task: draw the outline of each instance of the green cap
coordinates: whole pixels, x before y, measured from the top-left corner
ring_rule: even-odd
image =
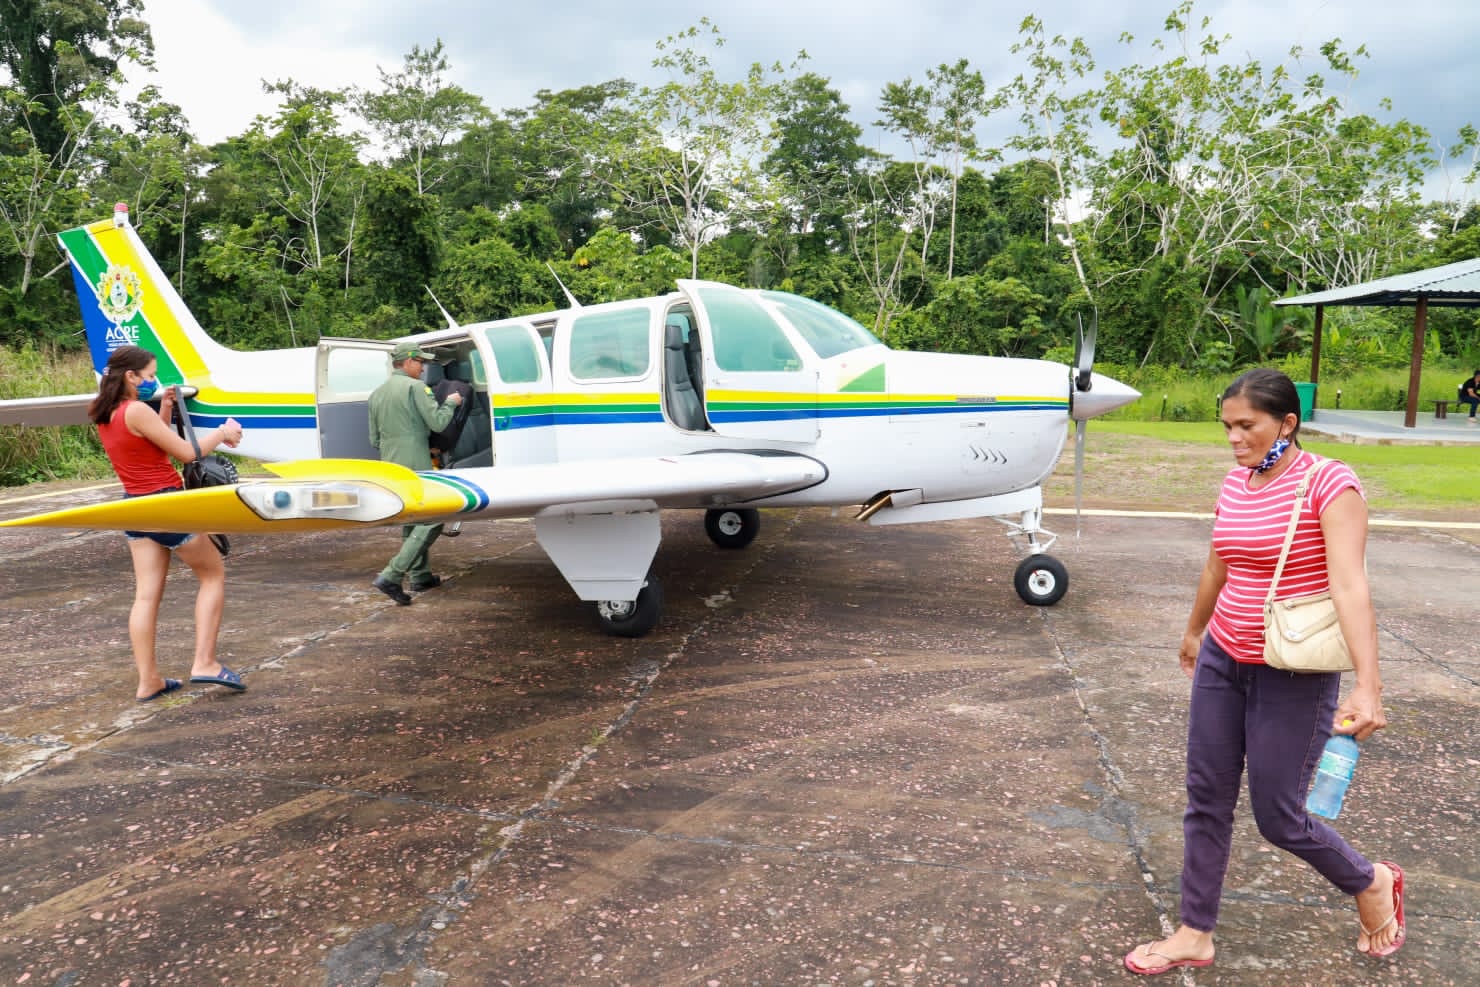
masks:
[[[425,361],[435,359],[433,354],[420,348],[417,344],[409,342],[397,343],[392,352],[392,362],[399,362],[413,358]]]

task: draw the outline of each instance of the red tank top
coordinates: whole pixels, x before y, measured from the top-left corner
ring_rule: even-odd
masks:
[[[135,435],[129,431],[125,421],[126,410],[133,401],[125,401],[116,408],[107,423],[98,426],[99,435],[105,451],[126,493],[133,495],[151,494],[167,488],[180,488],[182,483],[167,454],[147,438]]]

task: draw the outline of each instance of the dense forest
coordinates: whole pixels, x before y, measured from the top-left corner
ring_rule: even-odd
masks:
[[[447,80],[451,66],[441,40],[413,47],[398,67],[330,91],[281,80],[268,84],[279,106],[230,139],[203,147],[176,106],[150,85],[127,99],[123,73],[142,78],[153,51],[141,0],[6,0],[0,36],[0,343],[14,352],[82,347],[71,280],[53,234],[129,204],[136,227],[201,321],[227,344],[249,348],[310,345],[319,335],[386,337],[441,326],[437,300],[460,320],[474,321],[563,306],[558,277],[585,303],[663,292],[685,275],[794,291],[845,310],[897,348],[1064,358],[1080,320],[1097,319],[1103,361],[1216,372],[1309,349],[1307,314],[1269,305],[1282,297],[1480,255],[1480,211],[1471,204],[1480,134],[1435,135],[1413,122],[1354,113],[1336,93],[1368,56],[1335,41],[1272,65],[1232,56],[1239,48],[1183,3],[1168,15],[1155,60],[1105,72],[1085,44],[1029,16],[1009,50],[978,53],[1016,66],[1013,82],[993,92],[967,58],[885,85],[868,113],[902,154],[871,152],[840,93],[800,57],[726,78],[714,67],[722,33],[708,20],[654,43],[655,85],[620,80],[534,95],[531,105],[498,111]],[[1330,312],[1324,361],[1406,363],[1408,314],[1352,308]],[[1428,346],[1448,360],[1480,356],[1475,315],[1449,310],[1432,313]],[[1423,181],[1443,160],[1462,174],[1460,201],[1423,201]],[[978,137],[987,121],[1011,121],[1010,138],[991,148]]]

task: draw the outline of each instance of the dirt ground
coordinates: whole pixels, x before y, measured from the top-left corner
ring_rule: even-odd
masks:
[[[1209,537],[1206,520],[1090,516],[1054,550],[1070,570],[1070,592],[1051,608],[1026,607],[1012,589],[1019,552],[990,520],[873,529],[827,511],[765,510],[760,539],[743,553],[716,550],[695,515],[670,511],[655,566],[669,604],[657,629],[636,641],[602,636],[538,548],[528,521],[472,524],[433,551],[446,585],[397,608],[368,585],[397,542],[394,530],[236,539],[230,563],[222,659],[246,675],[246,694],[193,685],[158,703],[135,705],[126,630],[132,586],[122,537],[28,529],[0,532],[0,984],[373,987],[540,985],[1090,987],[1138,982],[1120,966],[1123,952],[1168,930],[1178,911],[1187,688],[1174,653]],[[1480,662],[1472,650],[1476,549],[1437,529],[1374,529],[1370,549],[1390,727],[1367,744],[1340,829],[1360,850],[1401,863],[1409,878],[1409,945],[1386,963],[1358,956],[1352,908],[1308,869],[1268,847],[1245,812],[1236,826],[1214,966],[1163,982],[1248,987],[1341,983],[1459,987],[1480,983],[1480,740]],[[1226,466],[1212,448],[1161,470],[1207,478],[1206,491],[1118,480],[1119,469],[1095,468],[1092,503],[1203,511]],[[160,638],[168,675],[188,668],[193,584],[172,576]],[[0,517],[112,493],[50,486],[0,495]],[[1072,471],[1049,501],[1072,506]],[[1091,452],[1146,462],[1139,447]]]

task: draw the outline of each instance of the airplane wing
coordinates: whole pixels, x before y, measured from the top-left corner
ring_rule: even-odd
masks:
[[[598,514],[643,508],[703,508],[742,503],[813,486],[827,478],[826,466],[809,456],[765,451],[714,451],[675,456],[630,458],[418,473],[393,464],[367,460],[307,460],[263,465],[277,477],[245,479],[238,484],[88,505],[0,522],[0,527],[40,526],[100,530],[187,531],[249,534],[486,518],[523,517],[555,513]]]
[[[95,392],[80,394],[33,398],[0,400],[0,425],[46,426],[90,424],[86,412],[88,406],[96,396]]]

